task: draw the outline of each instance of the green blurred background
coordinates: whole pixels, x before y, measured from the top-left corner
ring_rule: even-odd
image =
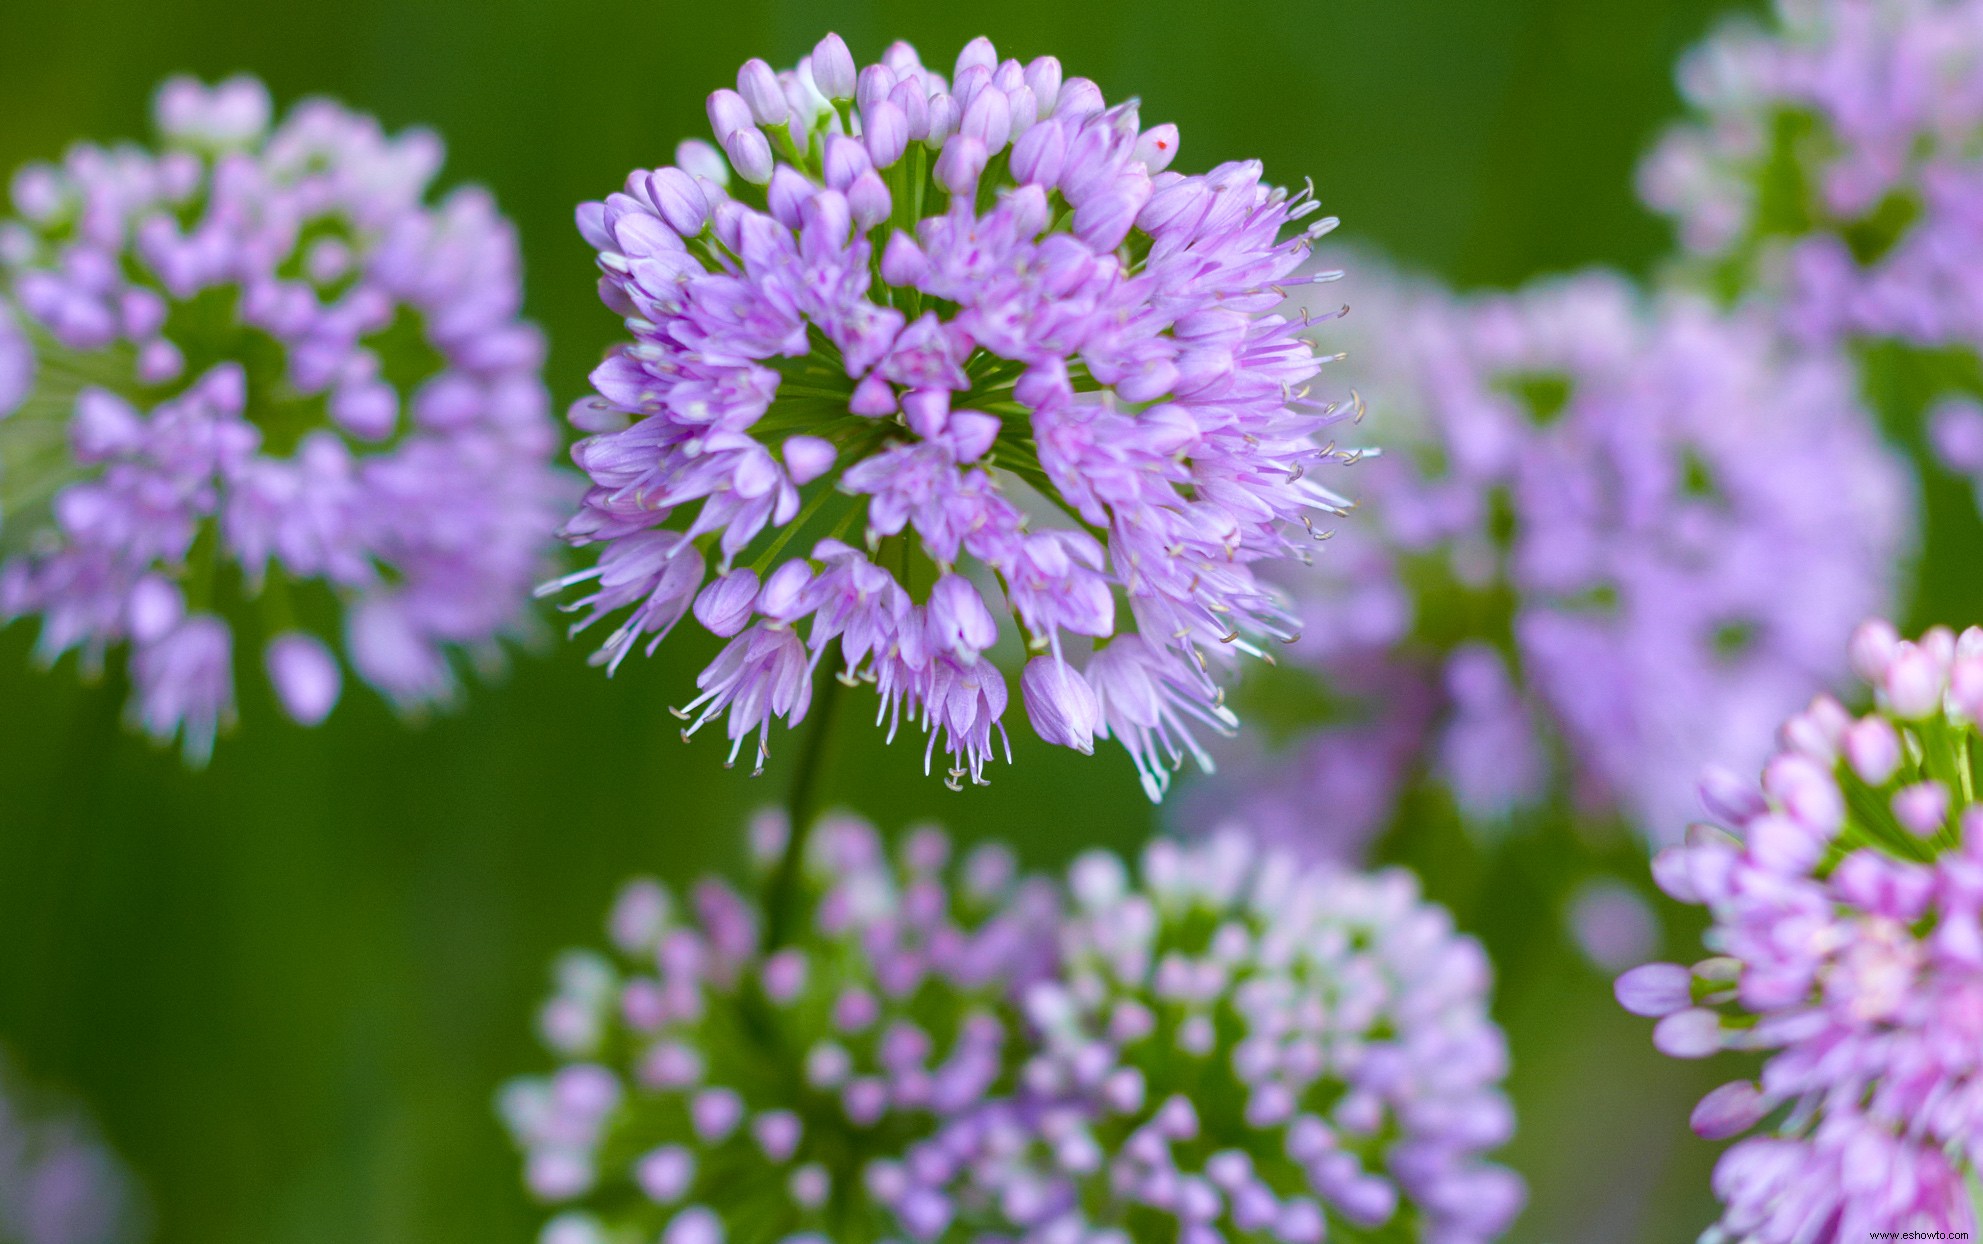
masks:
[[[683,746],[670,715],[711,648],[686,636],[606,682],[572,645],[548,641],[452,715],[406,726],[360,687],[316,733],[278,721],[263,689],[244,689],[244,726],[200,775],[118,729],[124,687],[29,670],[29,626],[0,631],[0,1037],[32,1072],[81,1092],[148,1187],[162,1244],[524,1244],[536,1223],[489,1102],[501,1078],[540,1066],[530,1019],[556,949],[594,939],[614,883],[630,872],[735,867],[742,815],[783,793],[789,744],[762,779],[722,770],[718,738]],[[1674,105],[1671,62],[1727,6],[1708,0],[1353,0],[1258,7],[1163,0],[1037,0],[1002,6],[581,0],[357,0],[302,7],[245,0],[8,0],[0,6],[0,167],[58,154],[76,136],[141,136],[151,87],[171,71],[260,73],[281,101],[330,92],[396,126],[431,124],[450,144],[446,180],[486,182],[522,227],[532,312],[554,341],[549,380],[562,404],[615,333],[570,211],[705,128],[702,99],[751,54],[789,64],[832,27],[866,60],[900,36],[941,64],[980,32],[1021,58],[1046,53],[1183,129],[1182,168],[1257,153],[1277,180],[1312,178],[1349,238],[1472,286],[1600,261],[1644,272],[1666,247],[1665,230],[1632,203],[1631,164]],[[1629,846],[1545,828],[1491,853],[1457,834],[1435,810],[1397,846],[1497,956],[1523,1134],[1506,1154],[1531,1180],[1532,1202],[1516,1238],[1562,1242],[1690,1239],[1711,1217],[1708,1147],[1684,1130],[1691,1100],[1732,1071],[1661,1060],[1561,932],[1568,886],[1599,860],[1638,875]],[[891,827],[935,815],[967,835],[1004,834],[1040,866],[1094,843],[1132,848],[1157,821],[1118,750],[1088,760],[1021,741],[989,789],[955,795],[921,774],[919,746],[888,749],[843,706],[826,795]]]

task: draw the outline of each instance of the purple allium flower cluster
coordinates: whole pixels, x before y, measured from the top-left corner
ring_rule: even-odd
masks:
[[[1763,768],[1760,792],[1728,777],[1703,787],[1711,811],[1734,832],[1703,824],[1654,859],[1654,876],[1672,897],[1705,907],[1714,922],[1705,940],[1712,956],[1691,967],[1647,964],[1619,978],[1617,996],[1628,1010],[1659,1018],[1653,1042],[1673,1057],[1698,1058],[1726,1049],[1764,1053],[1761,1076],[1716,1088],[1693,1112],[1694,1129],[1711,1140],[1749,1133],[1720,1157],[1713,1184],[1725,1207],[1719,1239],[1775,1244],[1865,1238],[1869,1232],[1978,1230],[1969,1190],[1983,1151],[1983,808],[1976,803],[1976,767],[1983,758],[1983,630],[1934,629],[1909,642],[1884,623],[1867,623],[1851,640],[1852,664],[1874,690],[1875,708],[1858,718],[1827,696],[1783,724],[1780,749]]]
[[[240,77],[213,87],[174,78],[155,97],[159,147],[76,145],[59,164],[25,166],[12,181],[16,219],[0,224],[0,619],[38,616],[43,660],[74,650],[92,671],[112,647],[129,645],[133,719],[157,739],[181,735],[188,760],[202,761],[233,712],[236,628],[257,637],[268,677],[287,715],[308,726],[324,719],[340,696],[342,673],[325,634],[342,620],[344,653],[357,674],[403,708],[445,701],[452,694],[451,649],[494,655],[498,638],[518,630],[567,492],[550,461],[559,437],[538,375],[544,343],[523,320],[516,235],[483,191],[463,188],[430,207],[423,199],[441,161],[441,143],[423,130],[388,137],[374,121],[322,100],[302,103],[276,125],[262,84]]]
[[[773,720],[796,724],[810,708],[814,671],[837,643],[841,679],[874,683],[891,734],[907,718],[949,757],[949,783],[979,782],[1003,735],[1009,684],[990,656],[1016,632],[1028,657],[1019,694],[1040,737],[1087,753],[1097,737],[1122,741],[1155,800],[1185,756],[1205,757],[1193,730],[1232,728],[1219,683],[1232,657],[1293,636],[1294,622],[1255,567],[1302,554],[1316,513],[1339,514],[1344,502],[1319,480],[1348,456],[1318,438],[1338,412],[1308,395],[1322,360],[1279,305],[1327,218],[1299,226],[1318,204],[1264,184],[1258,162],[1224,163],[1201,175],[1170,171],[1176,127],[1143,127],[1134,103],[1109,107],[1092,81],[1064,75],[1054,58],[1000,61],[988,40],[970,42],[947,79],[900,42],[863,68],[831,34],[791,73],[752,59],[707,105],[717,144],[683,143],[674,166],[633,173],[622,192],[579,209],[579,229],[600,254],[602,296],[633,334],[592,376],[598,394],[572,412],[589,436],[574,453],[593,485],[566,536],[604,546],[596,566],[559,584],[593,583],[579,626],[628,610],[598,656],[611,669],[642,641],[650,652],[686,614],[730,643],[699,678],[688,732],[725,717],[732,762],[750,740],[761,766]]]
[[[1071,911],[1061,930],[1061,975],[1030,989],[1026,1005],[1039,1045],[1021,1073],[1022,1093],[958,1121],[911,1156],[911,1169],[954,1183],[960,1220],[995,1224],[981,1239],[1076,1244],[1202,1244],[1230,1238],[1309,1244],[1341,1238],[1488,1241],[1503,1232],[1525,1199],[1520,1179],[1481,1157],[1511,1134],[1512,1112],[1499,1086],[1508,1066],[1503,1036],[1487,1014],[1490,968],[1477,943],[1456,934],[1445,911],[1422,901],[1410,875],[1305,867],[1238,832],[1220,832],[1195,845],[1159,840],[1146,849],[1137,880],[1109,854],[1088,854],[1070,869]]]
[[[1645,201],[1676,219],[1684,245],[1738,281],[1761,278],[1791,329],[1808,340],[1830,343],[1849,337],[1891,338],[1922,346],[1983,346],[1983,296],[1974,275],[1983,260],[1983,4],[1972,0],[1777,0],[1774,24],[1736,21],[1697,48],[1683,64],[1679,85],[1698,117],[1670,133],[1644,165],[1639,183]]]
[[[31,1087],[0,1055],[0,1239],[20,1244],[130,1244],[146,1235],[142,1196],[125,1164],[109,1148],[88,1116],[78,1106]]]
[[[658,1239],[670,1244],[800,1244],[931,1235],[942,1207],[903,1165],[910,1148],[945,1120],[1007,1090],[1022,1052],[1015,1038],[1018,991],[1052,967],[1056,901],[1051,884],[1022,878],[1003,849],[982,846],[951,868],[949,840],[933,829],[914,832],[892,859],[871,827],[854,819],[829,817],[808,840],[800,918],[789,943],[769,948],[758,906],[720,882],[704,880],[683,902],[655,881],[636,881],[624,890],[608,922],[616,955],[571,954],[558,966],[558,992],[542,1013],[542,1035],[566,1064],[549,1077],[515,1082],[502,1093],[501,1109],[527,1156],[526,1184],[541,1201],[567,1207],[543,1230],[542,1244],[579,1244]],[[766,817],[752,836],[766,865],[784,848],[785,822]]]
[[[1352,378],[1383,423],[1384,456],[1358,468],[1370,521],[1290,580],[1305,624],[1296,656],[1349,697],[1394,699],[1399,685],[1434,689],[1422,754],[1471,818],[1491,821],[1543,797],[1560,762],[1582,807],[1621,812],[1656,838],[1687,814],[1701,765],[1714,759],[1762,760],[1750,741],[1846,672],[1840,653],[1855,623],[1889,605],[1912,526],[1911,482],[1854,399],[1851,372],[1840,359],[1794,352],[1757,316],[1723,314],[1684,298],[1645,299],[1619,278],[1590,274],[1467,299],[1408,284],[1354,291],[1361,320],[1385,325],[1381,338],[1351,341]]]

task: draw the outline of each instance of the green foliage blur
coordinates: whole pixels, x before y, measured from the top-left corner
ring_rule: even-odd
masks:
[[[714,645],[683,635],[609,681],[554,629],[450,714],[405,724],[355,684],[327,726],[310,733],[281,722],[263,687],[242,687],[243,726],[201,774],[120,729],[121,676],[82,687],[71,662],[49,674],[30,669],[31,626],[0,631],[0,1038],[32,1072],[80,1091],[149,1188],[160,1244],[524,1244],[537,1222],[489,1103],[503,1077],[541,1067],[531,1020],[556,950],[595,939],[614,884],[636,870],[675,877],[738,865],[743,814],[783,795],[797,739],[785,738],[763,778],[723,770],[718,737],[682,744],[672,715]],[[522,228],[531,311],[553,340],[549,382],[562,406],[616,332],[570,212],[705,129],[702,99],[751,54],[790,64],[832,27],[866,60],[900,36],[941,65],[975,34],[1022,58],[1045,53],[1183,130],[1181,168],[1253,153],[1282,182],[1311,177],[1348,238],[1470,286],[1596,263],[1646,271],[1668,244],[1663,227],[1633,206],[1631,165],[1675,105],[1670,66],[1726,6],[1711,0],[1347,0],[1267,6],[1157,0],[1035,0],[992,6],[768,0],[689,5],[672,0],[357,0],[294,7],[243,0],[7,0],[0,4],[0,168],[58,154],[76,137],[142,137],[152,86],[170,72],[261,74],[282,103],[325,92],[398,126],[430,124],[450,146],[445,180],[486,182]],[[1565,936],[1561,909],[1574,882],[1599,871],[1647,888],[1633,844],[1561,822],[1536,826],[1496,849],[1461,835],[1441,808],[1413,807],[1386,851],[1415,865],[1498,959],[1522,1133],[1505,1155],[1531,1180],[1531,1205],[1515,1237],[1561,1244],[1689,1239],[1710,1220],[1710,1147],[1685,1131],[1692,1099],[1734,1071],[1662,1060]],[[1117,748],[1089,760],[1020,739],[988,789],[954,794],[921,773],[920,745],[884,748],[854,699],[840,705],[825,794],[890,828],[937,816],[965,836],[1004,835],[1034,864],[1053,867],[1089,844],[1132,850],[1158,823]],[[1666,909],[1675,954],[1697,931]]]

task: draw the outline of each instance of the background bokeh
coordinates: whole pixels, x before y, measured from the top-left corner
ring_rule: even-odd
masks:
[[[29,670],[29,626],[0,631],[0,1038],[30,1071],[80,1092],[148,1187],[162,1244],[523,1244],[535,1223],[489,1101],[501,1078],[540,1066],[529,1020],[555,950],[593,937],[615,881],[639,869],[676,877],[737,864],[742,814],[783,794],[790,741],[762,779],[722,770],[719,739],[683,746],[669,712],[712,650],[686,635],[608,682],[554,634],[470,694],[461,712],[405,726],[361,687],[320,731],[290,727],[250,683],[242,728],[200,775],[119,729],[123,688]],[[590,253],[571,227],[571,210],[705,128],[701,100],[751,54],[790,64],[830,26],[865,59],[902,36],[939,64],[979,32],[1021,58],[1047,52],[1183,130],[1182,167],[1253,153],[1283,182],[1309,177],[1350,238],[1469,286],[1593,263],[1644,271],[1666,246],[1665,229],[1632,202],[1631,165],[1674,109],[1671,63],[1728,6],[1708,0],[1475,0],[1218,6],[1182,0],[1038,0],[999,6],[583,0],[365,0],[287,7],[245,0],[9,0],[0,6],[0,167],[58,154],[76,136],[140,136],[151,87],[170,71],[260,73],[281,101],[330,92],[396,126],[430,124],[449,142],[448,180],[486,182],[522,227],[532,312],[553,340],[549,382],[567,400],[618,326],[595,301]],[[1429,805],[1384,850],[1415,865],[1498,959],[1522,1134],[1506,1155],[1532,1182],[1517,1239],[1568,1242],[1690,1239],[1713,1216],[1706,1178],[1713,1151],[1685,1131],[1688,1104],[1729,1071],[1661,1060],[1564,935],[1560,912],[1573,883],[1594,870],[1640,876],[1629,842],[1545,822],[1498,848],[1469,839]],[[920,750],[857,727],[835,735],[826,794],[891,826],[938,816],[966,835],[1003,834],[1034,864],[1056,865],[1087,844],[1133,847],[1157,821],[1119,751],[1091,761],[1020,738],[989,789],[954,794],[921,773]],[[1694,933],[1669,912],[1675,952]]]

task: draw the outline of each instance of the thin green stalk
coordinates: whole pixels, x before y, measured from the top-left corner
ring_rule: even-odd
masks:
[[[765,901],[764,949],[768,952],[785,944],[792,932],[793,913],[809,833],[817,816],[825,766],[824,762],[833,713],[841,686],[839,678],[830,676],[821,683],[815,699],[814,723],[799,758],[788,799],[788,832],[784,851],[766,886]]]

